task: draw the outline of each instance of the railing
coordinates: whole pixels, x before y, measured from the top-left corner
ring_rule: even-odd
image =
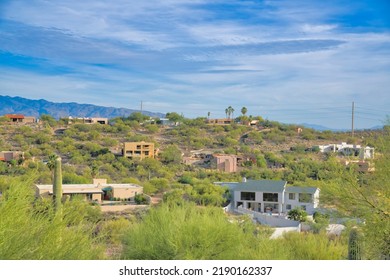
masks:
[[[296,227],[300,228],[300,222],[298,221],[291,220],[287,219],[286,215],[282,214],[272,215],[266,213],[262,213],[250,210],[240,207],[239,207],[235,209],[235,212],[242,214],[247,214],[260,223],[274,227]]]

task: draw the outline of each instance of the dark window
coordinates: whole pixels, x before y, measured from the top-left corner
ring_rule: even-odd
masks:
[[[255,201],[255,192],[241,192],[241,200]]]
[[[312,195],[307,193],[300,193],[299,196],[299,202],[306,203],[311,203],[312,201]]]
[[[278,202],[278,193],[263,193],[263,201],[272,202]]]

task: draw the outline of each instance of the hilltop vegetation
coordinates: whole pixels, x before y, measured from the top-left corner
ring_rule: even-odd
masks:
[[[7,163],[0,162],[0,190],[3,194],[0,201],[0,215],[9,215],[9,219],[0,221],[0,258],[28,259],[107,258],[197,259],[258,259],[262,258],[281,259],[342,259],[347,257],[348,230],[342,237],[330,238],[323,233],[324,227],[318,224],[315,232],[304,235],[290,234],[281,241],[269,240],[269,229],[260,227],[256,228],[246,222],[229,223],[226,216],[215,208],[228,204],[229,196],[227,190],[212,184],[217,181],[239,181],[244,177],[251,179],[284,179],[291,185],[312,186],[321,187],[321,203],[338,209],[343,215],[369,220],[370,228],[376,228],[378,235],[366,230],[367,249],[380,246],[378,250],[367,250],[366,257],[377,259],[389,255],[389,217],[388,162],[389,132],[386,126],[384,130],[356,132],[354,139],[347,133],[320,132],[310,129],[298,130],[298,126],[282,124],[254,117],[259,123],[255,126],[246,125],[245,113],[236,120],[243,124],[219,125],[207,125],[206,118],[186,119],[174,112],[167,115],[175,125],[164,126],[157,120],[153,121],[138,112],[126,117],[110,119],[110,125],[74,123],[69,125],[66,120],[57,120],[48,115],[42,115],[40,124],[14,125],[0,119],[0,150],[15,150],[24,151],[25,158]],[[53,153],[63,158],[63,183],[90,183],[93,178],[107,178],[108,182],[135,183],[142,185],[146,194],[163,197],[163,204],[147,212],[141,211],[120,217],[103,215],[98,208],[81,201],[68,201],[64,211],[69,219],[59,223],[51,224],[52,205],[49,201],[34,201],[32,194],[20,194],[17,190],[31,187],[33,183],[52,184],[52,173],[48,163]],[[345,142],[375,147],[379,159],[376,163],[377,172],[371,174],[358,173],[353,166],[345,167],[335,154],[321,154],[313,145]],[[235,173],[225,173],[207,166],[187,165],[182,163],[182,156],[188,156],[195,150],[238,155],[244,159]],[[9,236],[14,214],[24,221],[16,229],[21,232],[36,224],[36,236],[44,235],[44,231],[57,233],[50,242],[61,240],[58,251],[50,253],[42,246],[43,238],[26,238],[23,244],[26,251],[9,245],[13,242]],[[118,155],[122,142],[142,141],[153,142],[160,152],[156,159],[132,160]],[[80,252],[66,246],[72,242],[62,235],[69,231],[73,233],[68,238],[79,238],[83,244],[79,244]],[[207,243],[208,231],[221,233],[218,238],[221,242]],[[18,195],[23,205],[16,214],[11,211]],[[153,239],[153,228],[161,229],[161,234]],[[191,217],[191,220],[179,219],[172,221],[172,217]],[[83,248],[97,248],[84,255]],[[163,246],[159,252],[153,251],[156,245]],[[163,227],[169,224],[175,225],[169,228]],[[196,250],[192,250],[194,244],[198,244]],[[258,244],[249,250],[250,244]],[[202,229],[195,227],[202,223]],[[315,249],[320,244],[321,250]]]

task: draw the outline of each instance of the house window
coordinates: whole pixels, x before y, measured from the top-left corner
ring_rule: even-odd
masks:
[[[289,193],[289,200],[295,200],[295,193]]]
[[[270,202],[278,202],[278,193],[263,193],[263,201]]]
[[[287,204],[286,206],[286,210],[291,210],[292,206],[291,208],[291,204]]]
[[[312,201],[312,195],[307,193],[300,193],[299,196],[299,202],[306,203],[311,203]]]
[[[255,192],[241,192],[241,200],[255,201]]]

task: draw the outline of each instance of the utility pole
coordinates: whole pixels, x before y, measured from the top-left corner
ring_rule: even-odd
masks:
[[[140,109],[142,115],[143,109],[143,102],[141,100],[141,109],[140,107],[141,111]]]
[[[352,139],[354,136],[354,102],[352,102]]]

